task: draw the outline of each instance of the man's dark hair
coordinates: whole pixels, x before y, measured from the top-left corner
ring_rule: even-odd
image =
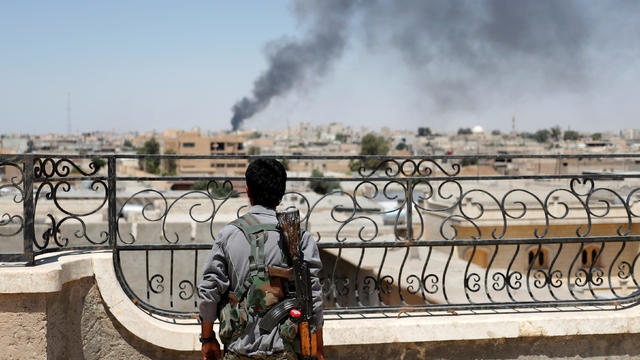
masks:
[[[250,163],[245,173],[246,182],[254,205],[261,205],[270,208],[275,208],[280,202],[285,192],[287,176],[284,166],[278,161],[274,159],[257,159]]]

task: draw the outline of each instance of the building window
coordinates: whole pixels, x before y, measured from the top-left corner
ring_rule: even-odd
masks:
[[[243,143],[238,143],[237,150],[239,150],[239,151],[244,149],[244,147]]]
[[[225,149],[225,143],[223,142],[214,142],[210,143],[210,150],[213,151],[224,151]]]
[[[195,147],[195,143],[191,142],[187,142],[182,144],[182,146],[185,148],[191,148]]]
[[[528,265],[532,268],[547,268],[548,266],[549,253],[548,249],[544,248],[536,248],[528,250]]]
[[[474,254],[473,249],[468,249],[465,254],[465,260],[468,262],[470,259],[472,263],[482,267],[485,268],[487,267],[488,259],[488,252],[486,249],[480,248],[476,248],[475,252]],[[473,253],[473,259],[470,258]]]
[[[226,166],[230,168],[237,167],[237,164],[233,163],[228,163],[230,164],[226,164],[228,165]]]
[[[226,165],[223,163],[217,163],[216,166],[218,168],[222,168]]]
[[[586,246],[582,251],[581,258],[581,262],[584,267],[597,267],[601,266],[601,254],[599,258],[600,246]]]

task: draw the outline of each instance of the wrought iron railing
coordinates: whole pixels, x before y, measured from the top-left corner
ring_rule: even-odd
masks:
[[[449,314],[471,312],[595,310],[633,306],[639,301],[640,249],[640,154],[575,155],[500,155],[410,157],[312,156],[271,156],[286,161],[290,167],[288,189],[281,207],[299,207],[304,227],[315,236],[324,263],[322,278],[326,313],[341,317],[389,314]],[[113,250],[114,268],[125,293],[142,309],[167,319],[190,319],[197,310],[197,286],[202,265],[220,228],[249,209],[241,176],[161,176],[131,173],[140,159],[174,160],[183,172],[197,161],[217,170],[217,164],[235,164],[228,170],[240,172],[255,156],[108,155],[61,155],[29,154],[0,156],[0,262],[33,264],[38,255],[67,250]],[[298,176],[314,168],[334,170],[325,177]],[[320,182],[328,193],[320,195],[309,189]],[[192,186],[190,190],[170,190]]]

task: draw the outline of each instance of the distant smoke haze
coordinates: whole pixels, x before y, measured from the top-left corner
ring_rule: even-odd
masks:
[[[268,69],[255,80],[252,94],[239,100],[233,107],[232,128],[237,130],[244,121],[266,108],[273,99],[300,88],[314,86],[343,54],[346,45],[352,38],[363,39],[371,55],[391,49],[395,50],[414,77],[416,89],[439,111],[465,110],[476,106],[488,96],[496,96],[505,102],[510,96],[544,94],[560,91],[578,92],[589,86],[590,80],[588,51],[592,48],[593,30],[601,20],[596,11],[585,2],[570,0],[494,0],[476,1],[372,0],[368,1],[327,0],[314,2],[294,1],[294,12],[301,24],[308,26],[308,31],[301,38],[277,40],[267,47]],[[639,8],[627,2],[621,12]]]

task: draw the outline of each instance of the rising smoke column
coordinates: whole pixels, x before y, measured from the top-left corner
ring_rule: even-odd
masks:
[[[275,41],[267,51],[268,69],[255,80],[252,95],[241,99],[233,107],[232,127],[236,131],[243,121],[267,107],[273,98],[287,93],[325,74],[333,63],[342,55],[345,45],[355,26],[372,52],[393,50],[397,51],[412,74],[417,87],[440,110],[468,109],[481,98],[496,96],[507,99],[515,93],[543,93],[562,88],[580,88],[586,80],[584,61],[590,28],[586,14],[588,3],[574,0],[494,0],[473,1],[453,0],[440,1],[420,0],[332,0],[310,1],[298,0],[294,2],[296,15],[301,22],[310,24],[308,33],[300,39]]]
[[[255,80],[251,97],[244,97],[232,107],[233,115],[231,121],[233,130],[237,130],[245,119],[249,118],[266,107],[274,97],[282,95],[303,84],[311,78],[322,76],[328,71],[334,60],[341,56],[347,39],[347,28],[355,2],[351,0],[324,0],[320,1],[300,1],[295,4],[296,14],[301,21],[311,20],[311,26],[308,35],[299,40],[281,40],[272,44],[267,51],[269,68]]]

